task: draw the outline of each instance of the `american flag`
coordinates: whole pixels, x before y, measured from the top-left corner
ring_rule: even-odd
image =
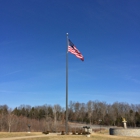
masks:
[[[69,41],[68,50],[68,52],[70,52],[83,61],[84,61],[84,57],[83,56],[73,43],[69,40],[71,39],[67,40]]]

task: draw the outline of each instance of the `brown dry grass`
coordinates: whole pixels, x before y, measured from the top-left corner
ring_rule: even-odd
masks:
[[[107,135],[109,136],[96,134],[94,135],[93,135],[89,138],[85,136],[80,135],[82,136],[67,135],[69,136],[64,135],[66,136],[51,136],[40,138],[34,138],[28,139],[29,140],[88,140],[86,139],[91,140],[140,140],[140,138],[126,137],[112,136],[111,136]],[[27,139],[21,139],[23,140],[27,140]]]
[[[136,137],[129,137],[115,136],[109,135],[107,129],[106,131],[102,131],[101,133],[99,132],[92,134],[90,138],[89,136],[89,138],[84,135],[64,135],[52,136],[46,135],[45,137],[35,138],[22,138],[19,140],[88,140],[86,139],[91,140],[140,140],[140,138]],[[45,135],[40,132],[33,132],[29,133],[25,132],[11,132],[13,133],[0,132],[0,139],[3,138],[8,138],[10,140],[10,137],[17,137],[30,136]]]
[[[32,136],[39,135],[43,135],[42,132],[35,132],[31,133],[23,132],[10,132],[12,133],[6,132],[0,132],[0,138],[5,138],[14,137],[18,137],[22,136],[20,137],[25,136]]]

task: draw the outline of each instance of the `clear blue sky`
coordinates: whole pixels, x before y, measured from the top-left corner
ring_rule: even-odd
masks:
[[[12,108],[23,104],[32,106],[48,104],[52,105],[59,104],[65,108],[66,74],[66,33],[69,32],[69,37],[83,55],[86,60],[83,62],[72,54],[69,54],[69,101],[75,101],[87,103],[90,100],[94,101],[95,100],[104,101],[108,103],[112,103],[116,101],[136,104],[140,104],[140,0],[134,0],[75,0],[0,0],[0,105],[6,104]]]

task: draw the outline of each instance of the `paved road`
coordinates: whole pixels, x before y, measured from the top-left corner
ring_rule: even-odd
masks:
[[[74,123],[70,123],[68,124],[72,127],[76,127],[83,128],[83,126],[88,126],[93,129],[99,129],[100,127],[106,129],[112,128],[116,128],[116,126],[112,126],[100,125],[102,126],[98,125],[94,125],[86,124]]]

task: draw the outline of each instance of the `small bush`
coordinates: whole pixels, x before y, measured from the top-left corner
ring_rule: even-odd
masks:
[[[75,131],[72,131],[72,134],[75,135],[76,135]]]
[[[84,135],[92,134],[90,132],[82,132],[83,136]]]
[[[45,131],[47,132],[41,132],[44,134],[49,134],[49,131]]]
[[[84,131],[81,133],[84,135],[86,135],[86,132]]]
[[[82,133],[82,131],[80,129],[78,132],[78,135],[81,135]]]
[[[65,135],[65,132],[63,131],[62,130],[61,135]]]

